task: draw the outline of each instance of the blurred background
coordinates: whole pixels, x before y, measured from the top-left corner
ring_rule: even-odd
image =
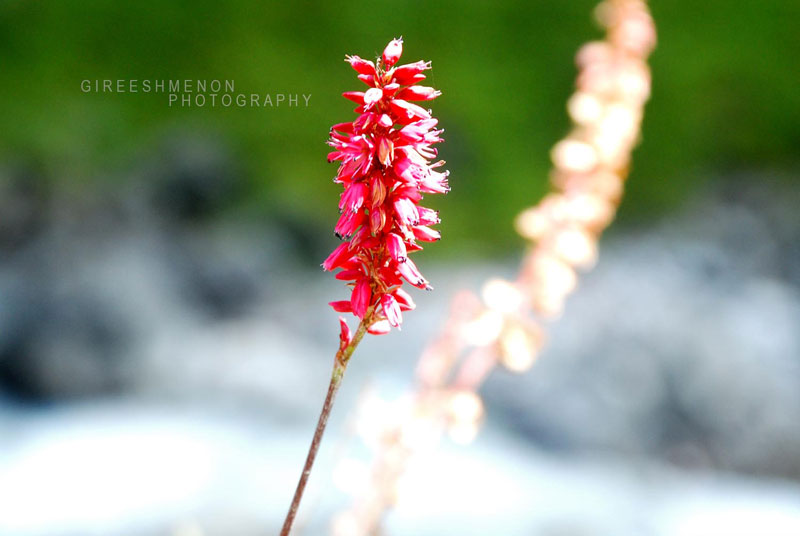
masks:
[[[362,89],[343,55],[373,58],[395,36],[405,37],[404,61],[433,60],[430,82],[444,94],[431,105],[446,133],[441,153],[451,171],[452,193],[429,203],[441,211],[444,240],[426,249],[417,261],[437,291],[415,295],[418,305],[401,332],[365,341],[350,369],[305,503],[304,533],[327,534],[330,517],[349,503],[358,472],[334,479],[341,457],[370,460],[351,433],[348,416],[367,389],[391,398],[409,390],[418,353],[440,325],[453,292],[516,271],[524,243],[512,230],[513,217],[548,191],[549,149],[570,127],[564,104],[574,85],[574,53],[583,42],[601,37],[591,15],[595,2],[422,3],[228,2],[54,3],[14,0],[0,2],[0,113],[6,126],[0,131],[0,535],[218,535],[276,534],[289,503],[326,387],[336,340],[336,315],[324,304],[347,291],[318,265],[338,242],[332,233],[339,190],[325,145],[330,125],[355,117],[341,92]],[[470,448],[446,443],[410,468],[385,534],[491,534],[543,536],[800,534],[800,93],[797,67],[799,4],[792,0],[739,4],[710,0],[697,5],[667,1],[652,5],[660,42],[651,59],[653,90],[618,219],[603,239],[598,267],[581,280],[537,365],[526,376],[497,371],[483,389],[488,415],[482,434]],[[83,91],[82,80],[234,80],[236,93],[270,95],[274,106],[170,106],[167,93]],[[277,94],[298,95],[298,106],[277,105]]]

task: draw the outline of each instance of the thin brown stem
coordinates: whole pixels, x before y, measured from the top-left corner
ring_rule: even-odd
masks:
[[[320,445],[335,398],[342,381],[349,360],[355,349],[366,333],[372,314],[370,309],[361,321],[349,344],[339,349],[336,354],[332,373],[327,393],[317,424],[316,428],[292,502],[279,536],[289,536],[309,477]]]

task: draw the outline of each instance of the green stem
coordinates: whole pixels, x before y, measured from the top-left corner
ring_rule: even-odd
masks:
[[[371,309],[362,320],[348,345],[338,350],[335,357],[333,369],[326,397],[318,420],[317,425],[293,499],[279,536],[289,536],[309,477],[322,439],[335,398],[345,373],[348,362],[357,346],[366,334],[371,314]]]

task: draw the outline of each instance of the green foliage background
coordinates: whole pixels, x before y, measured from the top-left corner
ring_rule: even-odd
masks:
[[[335,220],[338,187],[330,181],[336,170],[325,161],[329,125],[353,118],[352,105],[339,94],[362,86],[342,59],[346,53],[375,57],[392,36],[405,37],[405,60],[432,59],[432,83],[445,94],[431,105],[446,131],[442,154],[451,170],[452,194],[430,202],[443,211],[445,240],[437,250],[447,253],[499,253],[518,245],[510,224],[518,210],[535,202],[547,188],[548,149],[569,128],[564,106],[574,81],[573,55],[582,42],[601,36],[591,17],[594,1],[402,2],[379,0],[367,3],[316,1],[255,3],[243,1],[44,2],[16,0],[0,4],[0,118],[0,159],[34,160],[50,178],[71,188],[124,179],[143,151],[175,132],[201,132],[219,139],[236,154],[249,183],[235,209],[287,216],[329,229]],[[725,0],[686,2],[666,0],[651,3],[659,32],[659,45],[652,59],[654,88],[622,213],[622,221],[635,222],[673,207],[710,176],[729,176],[733,170],[795,169],[800,159],[800,40],[797,36],[800,1],[732,2]],[[163,79],[234,79],[240,92],[312,94],[310,108],[169,108],[165,94],[84,94],[79,87],[82,79]]]

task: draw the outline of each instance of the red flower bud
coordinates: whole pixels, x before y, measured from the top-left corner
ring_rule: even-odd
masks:
[[[346,321],[343,317],[339,317],[340,325],[340,348],[344,348],[350,344],[352,340],[352,335]]]
[[[363,318],[370,305],[372,296],[372,291],[368,277],[363,277],[356,282],[351,299],[351,303],[354,314],[360,318]]]
[[[387,250],[389,254],[396,262],[401,263],[407,261],[407,251],[402,238],[395,233],[387,233],[386,240]]]
[[[343,301],[337,301],[329,302],[329,304],[335,311],[345,313],[352,312],[351,304],[349,300],[345,300]]]
[[[361,75],[370,75],[374,76],[376,72],[374,63],[371,61],[365,60],[357,56],[346,56],[346,61],[348,61],[353,68],[355,70]]]
[[[410,86],[405,88],[397,94],[397,98],[414,101],[427,100],[431,100],[441,95],[441,92],[431,87],[421,86]]]
[[[382,58],[384,64],[390,67],[396,64],[402,54],[403,49],[402,44],[402,38],[397,39],[392,39],[383,51]]]

